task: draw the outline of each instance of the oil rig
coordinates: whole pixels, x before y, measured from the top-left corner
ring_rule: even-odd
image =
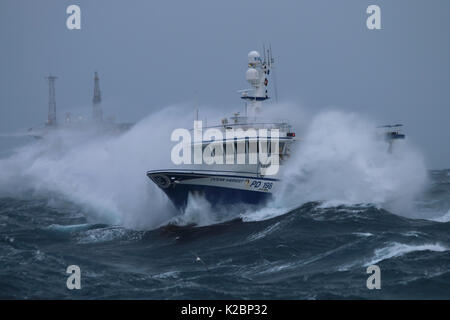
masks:
[[[115,123],[113,117],[108,118],[105,122],[101,103],[102,99],[101,98],[100,81],[98,72],[94,72],[94,88],[92,102],[92,121],[86,120],[81,116],[79,116],[73,119],[70,113],[67,113],[63,122],[58,122],[57,117],[55,84],[57,77],[51,74],[45,78],[48,83],[48,117],[44,127],[32,128],[28,129],[28,135],[38,139],[41,139],[53,129],[84,129],[88,127],[97,129],[97,132],[114,133],[120,133],[125,131],[132,127],[134,123]]]

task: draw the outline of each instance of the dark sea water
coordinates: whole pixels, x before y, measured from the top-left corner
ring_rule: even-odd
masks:
[[[374,299],[450,299],[450,170],[430,171],[432,183],[418,205],[424,213],[442,212],[439,221],[407,218],[392,213],[380,207],[365,205],[326,207],[317,202],[309,202],[285,214],[261,221],[247,221],[238,218],[221,223],[205,226],[183,226],[167,225],[151,230],[132,230],[119,226],[90,223],[81,207],[69,202],[53,206],[49,196],[0,197],[0,298],[15,299],[133,299]],[[370,290],[366,288],[367,265],[377,264],[381,270],[381,290]],[[81,270],[81,290],[68,290],[66,268],[70,265],[78,265]]]

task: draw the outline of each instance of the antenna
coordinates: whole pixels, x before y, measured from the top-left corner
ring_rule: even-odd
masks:
[[[265,44],[263,44],[263,60],[265,64],[267,62],[266,57],[266,53]]]
[[[272,69],[273,75],[273,82],[274,90],[275,100],[277,104],[278,102],[278,93],[276,75],[275,68]]]
[[[271,43],[269,43],[269,48],[268,53],[269,57],[270,65],[272,69],[273,75],[273,83],[275,99],[276,103],[278,103],[278,96],[277,81],[275,69],[276,69],[273,65],[274,63],[274,59],[272,53]]]
[[[194,92],[195,105],[196,115],[196,121],[198,121],[199,117],[198,99],[198,93],[196,89]]]
[[[274,62],[274,60],[272,54],[271,44],[269,43],[270,58],[268,59],[270,59],[270,63],[273,64]]]

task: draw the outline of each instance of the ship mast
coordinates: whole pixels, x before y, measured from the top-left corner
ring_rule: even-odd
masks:
[[[267,87],[268,85],[268,77],[274,62],[272,55],[271,48],[266,51],[264,47],[264,56],[263,60],[257,51],[251,51],[248,55],[248,69],[246,72],[246,79],[251,85],[253,89],[241,90],[242,96],[240,97],[248,102],[247,109],[252,116],[256,116],[260,113],[262,105],[262,101],[269,99]]]

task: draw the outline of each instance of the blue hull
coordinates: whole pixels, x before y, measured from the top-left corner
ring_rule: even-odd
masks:
[[[174,180],[180,181],[206,177],[209,175],[195,174],[188,174],[168,172],[158,172],[156,175],[153,171],[146,174],[152,180],[164,191],[173,204],[179,209],[183,211],[186,207],[189,195],[204,197],[213,207],[218,206],[223,206],[241,204],[262,205],[268,202],[272,197],[271,193],[253,191],[223,187],[203,185],[174,183]]]
[[[164,189],[163,190],[178,209],[182,210],[186,207],[189,193],[193,195],[203,196],[211,205],[216,206],[236,204],[249,204],[253,205],[264,204],[271,198],[271,194],[259,192],[233,189],[228,188],[207,186],[189,185],[177,185],[172,188]]]

